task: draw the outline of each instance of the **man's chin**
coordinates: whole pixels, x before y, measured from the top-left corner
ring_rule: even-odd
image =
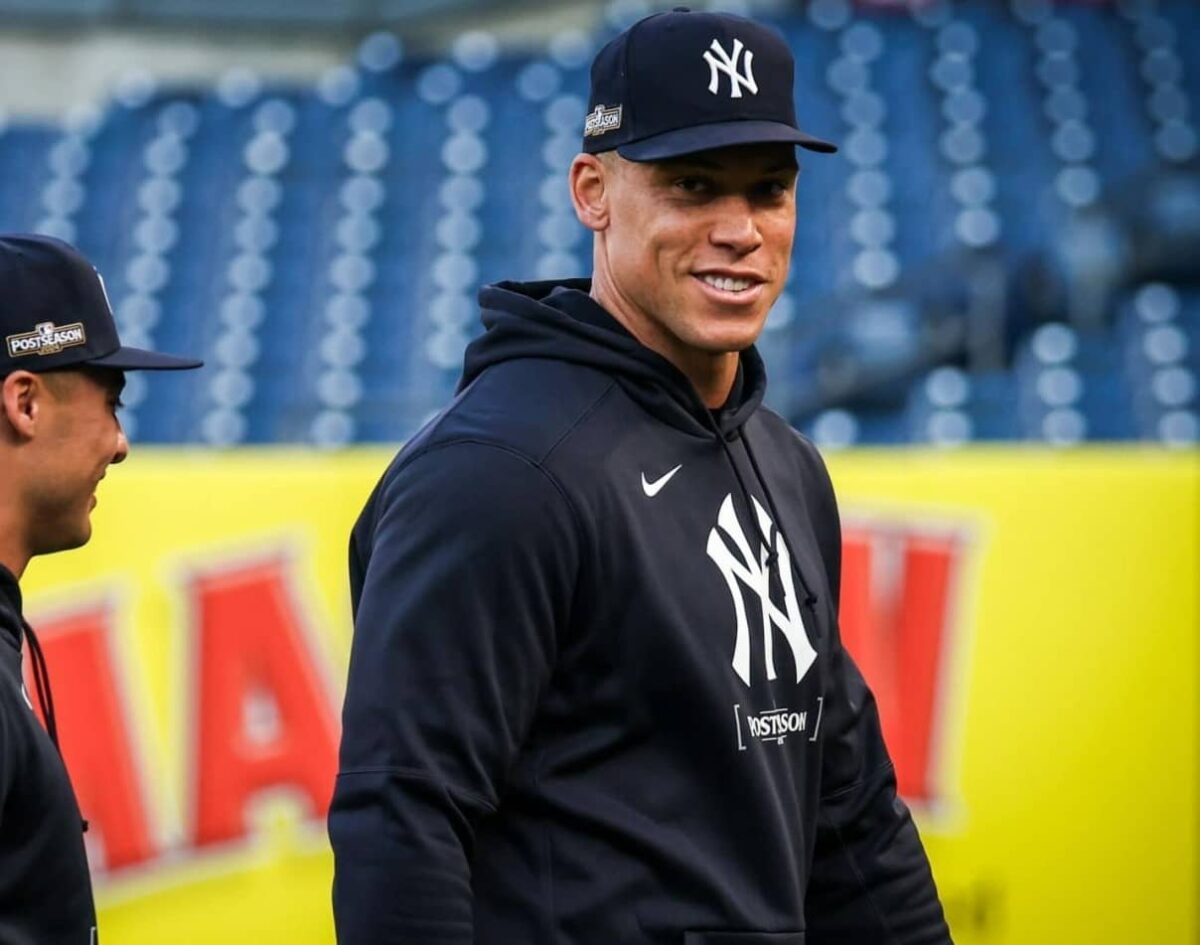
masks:
[[[89,518],[83,522],[70,529],[65,529],[54,537],[40,553],[45,554],[72,550],[82,547],[88,543],[92,535],[92,526]]]
[[[693,340],[693,347],[713,355],[740,352],[752,346],[761,334],[765,318],[742,324],[724,324],[711,327]]]
[[[699,323],[694,324],[693,345],[714,354],[718,353],[744,350],[755,343],[763,331],[769,310],[760,309],[738,312],[713,307]]]

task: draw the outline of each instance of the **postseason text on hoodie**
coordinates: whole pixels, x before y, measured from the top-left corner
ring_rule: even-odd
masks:
[[[924,851],[896,787],[871,694],[840,643],[837,626],[841,534],[832,486],[814,448],[760,403],[766,382],[758,353],[746,350],[732,397],[722,410],[708,411],[682,373],[639,343],[587,295],[587,281],[498,285],[481,292],[486,332],[469,349],[458,397],[400,452],[371,496],[352,534],[350,562],[355,621],[338,780],[328,823],[335,854],[334,908],[341,945],[940,945],[950,940]]]

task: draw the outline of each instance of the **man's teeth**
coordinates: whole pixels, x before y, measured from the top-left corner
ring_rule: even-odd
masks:
[[[750,280],[725,277],[720,277],[706,274],[702,276],[703,281],[717,289],[725,291],[736,292],[741,292],[751,287],[752,283]]]

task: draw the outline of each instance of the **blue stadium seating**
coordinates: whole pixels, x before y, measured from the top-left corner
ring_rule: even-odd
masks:
[[[586,106],[587,66],[596,47],[622,24],[614,21],[595,34],[563,33],[540,49],[513,53],[482,32],[463,33],[443,59],[407,57],[399,39],[381,32],[364,39],[356,59],[308,87],[273,87],[247,69],[233,70],[210,88],[164,90],[133,72],[102,110],[75,110],[58,126],[0,122],[0,230],[42,230],[74,241],[103,271],[124,335],[156,346],[202,353],[209,369],[165,382],[151,375],[131,381],[125,420],[136,440],[166,443],[312,443],[324,446],[404,439],[453,393],[464,347],[479,330],[473,297],[481,282],[587,274],[591,243],[571,212],[564,181]],[[1200,288],[1187,284],[1200,273],[1125,272],[1100,319],[1080,319],[1068,292],[1060,305],[1020,294],[1020,276],[1034,260],[1061,281],[1075,226],[1142,181],[1168,170],[1197,179],[1200,37],[1200,6],[1191,0],[1144,3],[945,2],[918,6],[911,15],[857,12],[846,0],[813,0],[775,21],[797,54],[797,104],[803,125],[843,143],[839,157],[803,155],[792,276],[760,343],[772,374],[769,402],[826,445],[1026,439],[1065,446],[1087,440],[1148,440],[1186,446],[1200,441]],[[985,356],[973,346],[981,259],[999,266],[993,348]],[[1181,198],[1172,211],[1200,233],[1200,207]]]

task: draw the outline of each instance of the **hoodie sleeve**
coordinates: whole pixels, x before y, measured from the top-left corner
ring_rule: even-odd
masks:
[[[362,572],[344,711],[339,773],[328,821],[335,856],[334,913],[340,945],[469,945],[473,942],[471,865],[474,836],[480,820],[496,810],[506,774],[519,751],[554,662],[557,629],[566,623],[578,565],[579,537],[570,503],[542,467],[500,445],[458,443],[428,450],[389,474],[375,500],[374,527],[356,540]]]
[[[945,945],[951,941],[926,854],[908,809],[897,793],[895,774],[882,735],[874,697],[849,653],[841,646],[840,634],[831,656],[831,689],[826,695],[825,740],[814,859],[806,900],[807,944],[812,945]],[[840,593],[841,539],[840,522],[833,488],[823,464],[812,445],[805,443],[821,495],[814,517],[835,607]]]

